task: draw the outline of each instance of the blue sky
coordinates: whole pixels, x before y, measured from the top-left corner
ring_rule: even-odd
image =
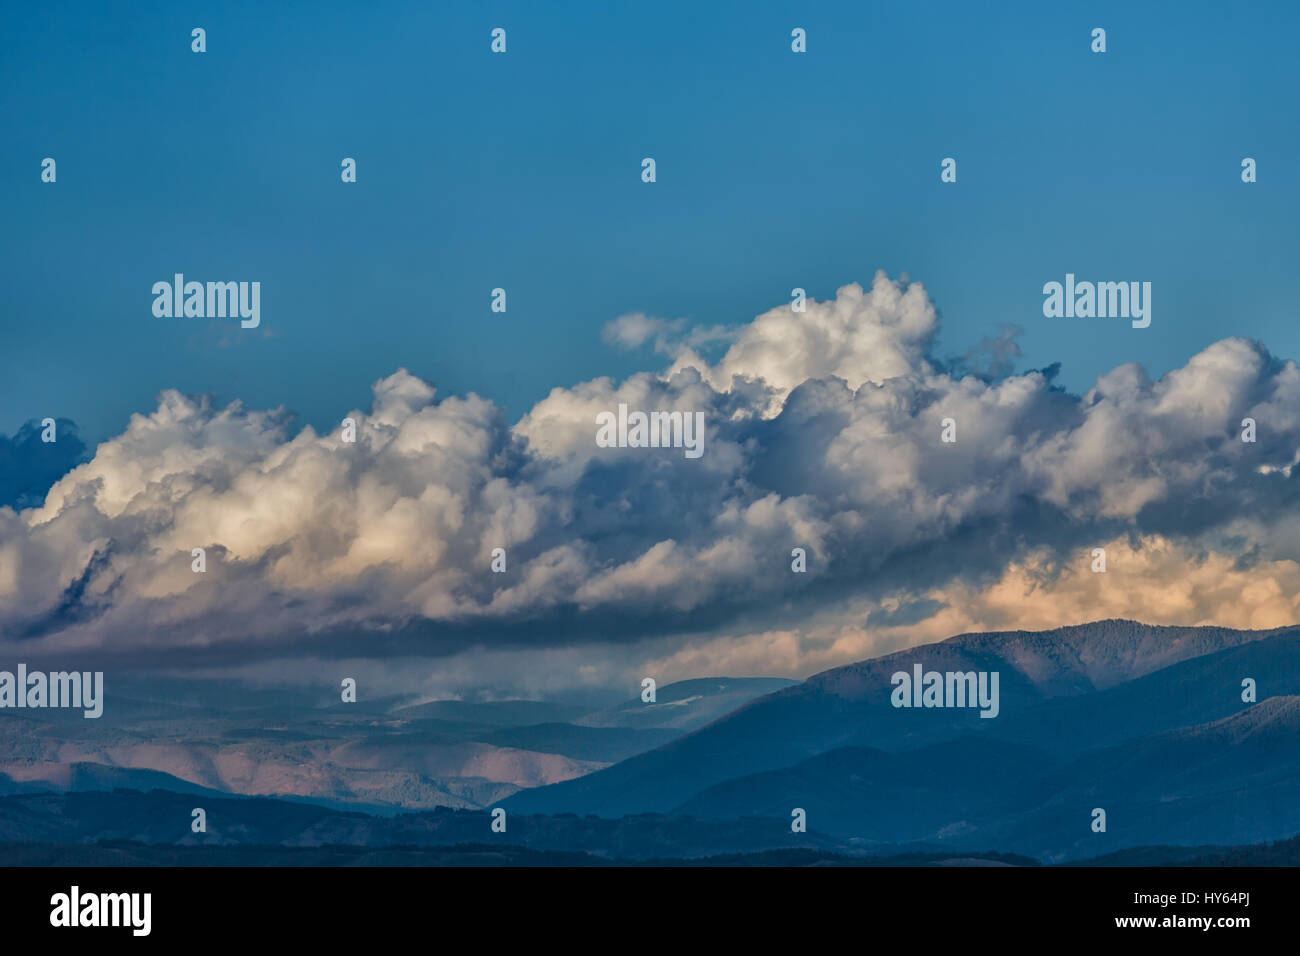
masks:
[[[1300,618],[1300,376],[1294,302],[1297,142],[1294,5],[839,3],[137,5],[127,19],[98,4],[56,4],[4,12],[0,101],[0,633],[32,655],[99,651],[151,665],[243,667],[334,679],[335,657],[436,659],[437,689],[530,693],[710,674],[797,676],[956,633],[1128,617],[1153,623],[1272,628]],[[598,446],[594,417],[623,405],[704,413],[708,448],[698,461],[669,450]],[[154,317],[152,286],[180,271],[190,280],[260,282],[262,323]],[[1065,278],[1151,283],[1151,322],[1044,318],[1042,287]],[[1019,326],[1017,374],[976,381],[948,360]],[[612,326],[661,332],[631,350],[610,343],[609,322],[636,312],[661,320]],[[700,356],[684,349],[691,327],[732,327],[730,341]],[[43,443],[31,421],[75,421],[84,442]],[[310,435],[260,411],[281,406],[318,431]],[[799,315],[784,306],[795,286],[819,300]],[[489,52],[492,28],[508,30],[508,53]],[[341,158],[357,159],[359,182],[340,182]],[[339,419],[356,410],[356,443],[342,438]],[[493,549],[509,550],[508,572],[488,570]],[[958,160],[957,183],[940,182],[942,158]],[[807,30],[808,53],[790,52],[792,28]],[[1092,28],[1107,29],[1108,52],[1090,52]],[[207,30],[207,53],[191,53],[191,28]],[[508,290],[508,312],[490,311],[492,288]],[[1090,568],[1095,547],[1110,551],[1107,575]],[[940,441],[939,422],[957,420],[959,442]],[[45,156],[58,160],[57,183],[39,180]],[[1240,181],[1245,156],[1258,161],[1258,183]],[[644,156],[657,160],[657,183],[640,181]],[[1259,420],[1255,443],[1237,433],[1244,417]],[[1158,384],[1118,366],[1138,361]]]
[[[652,358],[613,351],[598,335],[606,321],[633,310],[707,325],[745,323],[801,286],[820,299],[881,269],[923,281],[943,317],[938,351],[955,356],[1008,322],[1023,326],[1021,369],[1064,363],[1059,381],[1077,392],[1114,365],[1136,359],[1157,376],[1228,333],[1259,338],[1280,356],[1299,354],[1293,276],[1300,143],[1295,122],[1294,4],[1129,4],[688,4],[304,4],[278,11],[261,4],[138,4],[129,23],[102,3],[7,6],[0,36],[0,175],[2,314],[0,433],[47,415],[74,419],[91,442],[117,433],[165,387],[293,410],[320,428],[368,401],[370,383],[403,365],[448,393],[480,392],[518,417],[553,387],[653,366]],[[190,278],[260,280],[264,334],[217,334],[209,322],[154,319],[150,286],[180,270]],[[1154,321],[1149,329],[1042,318],[1041,285],[1065,275],[1153,282]],[[507,28],[508,54],[489,54],[489,30]],[[958,184],[939,183],[939,160],[958,159]],[[341,157],[358,159],[359,183],[339,182]],[[808,29],[808,54],[789,52],[791,27]],[[1259,183],[1240,183],[1241,157],[1258,159]],[[1089,52],[1092,27],[1108,29],[1108,53]],[[207,29],[208,53],[189,52],[191,27]],[[489,312],[489,291],[507,288],[509,312]],[[58,183],[39,182],[42,157],[57,158]],[[656,157],[658,183],[640,182],[641,157]]]

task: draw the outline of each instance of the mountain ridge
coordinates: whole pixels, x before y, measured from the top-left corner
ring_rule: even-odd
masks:
[[[638,812],[669,812],[706,788],[732,778],[792,765],[815,754],[847,746],[878,746],[893,750],[924,745],[966,730],[996,734],[995,725],[1013,724],[1047,700],[1078,698],[1114,690],[1190,660],[1300,635],[1300,628],[1276,628],[1258,631],[1211,627],[1150,626],[1134,621],[1108,619],[1036,632],[1016,631],[967,634],[823,671],[800,683],[756,699],[702,728],[659,747],[579,778],[514,794],[503,805],[524,812],[579,812],[613,816]],[[1001,716],[983,722],[970,709],[895,709],[889,704],[890,675],[897,670],[909,671],[914,663],[939,671],[1000,671]],[[1044,672],[1049,663],[1059,664],[1057,673]]]

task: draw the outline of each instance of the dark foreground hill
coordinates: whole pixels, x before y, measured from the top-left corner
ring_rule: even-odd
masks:
[[[782,867],[831,866],[1035,866],[1037,861],[1003,854],[966,855],[958,858],[944,853],[914,853],[883,857],[853,856],[818,850],[781,850],[691,858],[614,859],[589,853],[536,850],[510,845],[464,844],[447,847],[370,847],[326,846],[322,847],[238,846],[187,847],[145,844],[127,841],[109,841],[83,846],[37,843],[0,843],[0,865],[11,866],[395,866],[535,867],[648,866],[778,866]]]
[[[533,850],[524,847],[463,844],[447,847],[379,847],[187,846],[147,844],[129,841],[106,841],[83,845],[0,842],[0,866],[67,866],[166,866],[279,866],[354,866],[575,867],[648,865],[821,867],[832,866],[873,867],[960,867],[1039,866],[1036,860],[1007,854],[910,853],[885,856],[848,855],[821,850],[779,850],[684,859],[654,858],[643,860],[613,859],[589,853]],[[1140,847],[1067,865],[1094,867],[1203,867],[1300,866],[1300,836],[1290,840],[1249,846]]]
[[[80,845],[114,840],[184,847],[282,846],[287,847],[345,846],[375,848],[396,846],[437,847],[477,844],[563,853],[582,852],[608,858],[646,859],[653,857],[685,858],[776,849],[798,849],[852,852],[851,843],[815,832],[792,834],[788,822],[757,819],[710,821],[650,814],[612,820],[566,814],[553,816],[508,815],[506,833],[493,833],[490,812],[444,809],[378,816],[268,798],[216,798],[156,790],[145,792],[121,789],[110,792],[16,794],[0,797],[0,842]],[[205,810],[206,832],[192,833],[193,809]]]

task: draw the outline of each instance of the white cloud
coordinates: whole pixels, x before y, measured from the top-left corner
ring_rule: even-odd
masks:
[[[474,644],[473,622],[492,623],[497,649],[619,639],[612,621],[667,643],[637,651],[639,657],[719,668],[812,667],[948,628],[1021,625],[1103,608],[1140,617],[1283,623],[1300,544],[1297,522],[1282,518],[1297,497],[1287,469],[1300,449],[1300,373],[1250,341],[1226,338],[1154,383],[1134,364],[1113,369],[1083,396],[1068,395],[1037,371],[992,381],[952,373],[931,355],[939,320],[922,287],[878,276],[867,291],[854,284],[799,314],[782,304],[739,329],[693,332],[681,322],[626,315],[607,327],[607,340],[630,348],[650,342],[672,358],[668,369],[556,388],[511,429],[495,404],[474,395],[437,400],[432,386],[401,370],[375,383],[371,409],[339,412],[359,422],[354,446],[308,428],[293,435],[284,412],[221,408],[171,392],[52,487],[42,508],[0,511],[0,626],[30,650],[274,646],[349,627],[362,639],[411,630],[401,652],[418,654],[430,634],[451,634],[432,654]],[[679,450],[597,448],[595,416],[623,402],[635,409],[705,412],[705,457],[686,460]],[[1127,534],[1142,536],[1199,568],[1181,580],[1168,562],[1139,581],[1112,572],[1103,583],[1061,572],[1082,550]],[[865,629],[865,612],[921,598],[943,607],[918,623]],[[713,365],[695,351],[702,341],[732,344]],[[790,549],[808,549],[808,573],[791,574]],[[1240,420],[1257,418],[1260,442],[1240,442]],[[189,570],[193,547],[208,548],[208,573]],[[495,546],[508,551],[507,574],[488,571]],[[1253,595],[1254,611],[1232,610],[1232,589]],[[956,420],[958,443],[940,443],[940,420]],[[998,603],[1020,580],[1039,582],[1038,589]],[[1233,562],[1244,554],[1255,563],[1246,578]],[[1234,584],[1213,588],[1206,567]],[[597,634],[573,632],[586,619]]]

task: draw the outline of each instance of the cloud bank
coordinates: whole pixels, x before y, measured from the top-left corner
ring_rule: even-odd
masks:
[[[469,660],[532,685],[622,678],[627,670],[654,665],[674,678],[719,672],[798,675],[916,642],[989,626],[1038,627],[1120,615],[1161,623],[1272,627],[1300,620],[1300,523],[1294,467],[1300,460],[1300,371],[1253,341],[1227,337],[1155,382],[1136,363],[1117,366],[1081,396],[1054,387],[1048,372],[1005,374],[1010,338],[990,340],[991,370],[982,376],[934,355],[939,318],[923,287],[877,274],[868,289],[853,283],[797,314],[786,303],[735,329],[702,329],[636,314],[611,322],[604,337],[616,347],[651,347],[671,364],[618,382],[605,377],[554,390],[511,427],[493,402],[475,395],[438,400],[432,386],[402,369],[374,384],[371,408],[338,411],[356,421],[356,442],[294,426],[288,413],[213,404],[172,391],[51,486],[40,507],[0,507],[0,642],[6,655],[114,654],[139,662],[195,661],[218,667],[291,655],[457,658],[456,673],[470,681]],[[597,447],[596,416],[625,402],[632,409],[705,412],[705,455],[686,460],[678,449]],[[558,660],[574,673],[538,675],[535,662]],[[1107,573],[1091,572],[1092,548],[1107,547]],[[191,571],[191,548],[207,549],[207,573]],[[791,572],[791,549],[807,550],[807,573]],[[490,571],[493,548],[506,550],[507,572]],[[1241,441],[1242,419],[1257,421],[1257,442]],[[956,443],[940,441],[942,419],[955,421]],[[698,350],[721,342],[726,350],[712,363]]]

